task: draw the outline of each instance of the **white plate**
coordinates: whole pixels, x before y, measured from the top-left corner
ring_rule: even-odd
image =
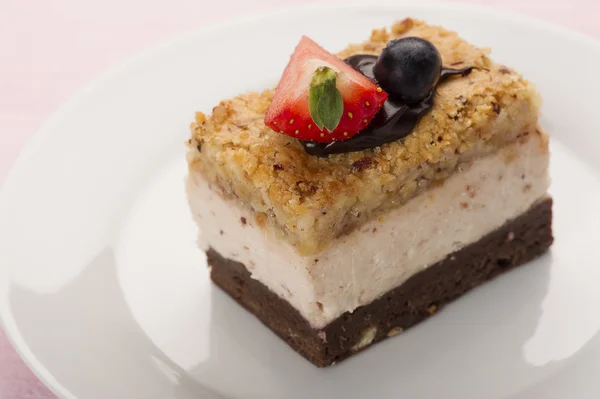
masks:
[[[600,45],[595,41],[540,22],[469,6],[313,6],[251,18],[187,35],[147,51],[96,81],[57,113],[28,146],[10,174],[0,196],[0,308],[5,328],[22,356],[41,379],[62,397],[87,399],[242,398],[435,398],[600,398],[600,383],[595,379],[600,368],[600,206],[600,115],[598,109]],[[204,257],[195,247],[196,229],[189,218],[183,187],[185,170],[183,142],[195,110],[209,111],[221,98],[274,84],[301,34],[308,34],[332,51],[367,37],[372,27],[382,26],[409,15],[445,25],[478,45],[494,48],[493,57],[517,68],[538,85],[545,99],[543,124],[552,134],[552,167],[556,241],[551,253],[472,292],[430,320],[335,367],[323,370],[313,367],[210,283]]]

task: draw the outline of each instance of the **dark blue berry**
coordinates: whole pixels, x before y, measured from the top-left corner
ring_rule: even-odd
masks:
[[[399,100],[409,103],[416,103],[424,100],[434,88],[439,79],[442,67],[442,61],[439,51],[432,43],[424,39],[416,37],[408,37],[390,41],[377,60],[374,67],[374,74],[377,81],[393,100]]]

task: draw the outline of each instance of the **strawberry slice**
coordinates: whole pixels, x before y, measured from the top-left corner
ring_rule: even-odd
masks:
[[[273,100],[265,116],[265,124],[274,130],[302,140],[320,142],[330,142],[348,139],[364,129],[383,105],[388,95],[372,81],[337,57],[329,53],[308,37],[303,37],[291,58],[275,91]]]

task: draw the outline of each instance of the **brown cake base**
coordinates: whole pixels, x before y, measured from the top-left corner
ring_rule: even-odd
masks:
[[[552,199],[547,199],[531,207],[527,212],[476,242],[450,255],[443,260],[413,276],[403,284],[367,305],[358,308],[352,313],[347,312],[322,329],[313,329],[305,318],[286,301],[275,294],[259,281],[252,279],[243,264],[224,258],[211,248],[207,253],[208,263],[212,267],[211,276],[212,280],[283,339],[295,350],[317,366],[324,367],[344,359],[372,344],[399,333],[425,319],[444,305],[475,287],[499,274],[533,259],[547,250],[553,241],[551,225],[552,219]]]

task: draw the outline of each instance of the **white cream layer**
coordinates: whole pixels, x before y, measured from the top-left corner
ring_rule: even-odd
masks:
[[[193,214],[201,229],[200,244],[205,250],[210,246],[223,256],[243,263],[254,277],[291,304],[316,328],[323,327],[345,312],[369,303],[388,291],[400,285],[410,277],[464,246],[473,243],[511,219],[523,213],[535,202],[545,197],[549,185],[548,170],[549,156],[547,146],[535,133],[525,144],[515,144],[487,157],[473,161],[471,165],[458,171],[441,185],[430,189],[401,207],[337,240],[325,251],[315,256],[301,257],[288,242],[275,239],[273,232],[257,227],[251,212],[239,204],[224,199],[211,189],[199,173],[192,173],[188,180],[188,193]]]

